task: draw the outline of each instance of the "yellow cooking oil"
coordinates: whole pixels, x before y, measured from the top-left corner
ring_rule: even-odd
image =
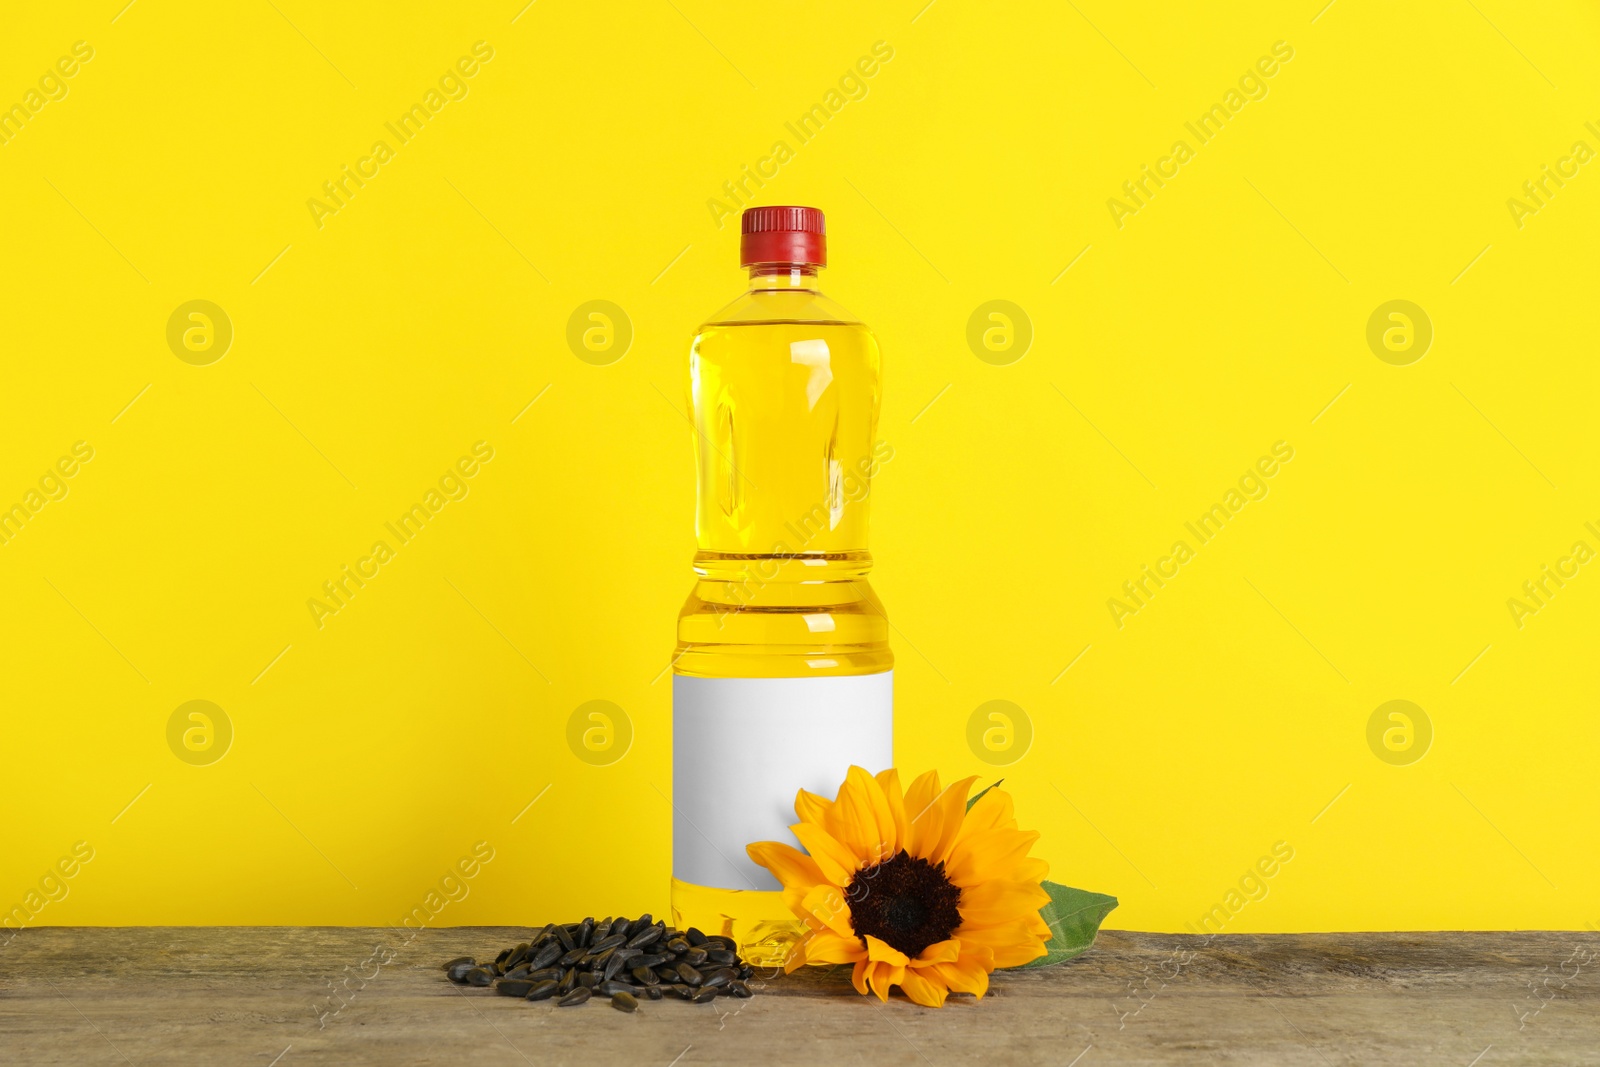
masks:
[[[891,764],[891,655],[885,611],[869,585],[868,518],[873,476],[894,454],[877,436],[882,364],[873,331],[819,292],[816,264],[751,265],[748,291],[701,327],[691,346],[689,383],[697,472],[695,586],[679,616],[674,664],[674,874],[670,897],[675,925],[735,937],[747,961],[763,966],[779,965],[804,933],[767,871],[751,864],[742,847],[754,838],[797,843],[789,832],[794,795],[801,786],[831,796],[851,763]]]

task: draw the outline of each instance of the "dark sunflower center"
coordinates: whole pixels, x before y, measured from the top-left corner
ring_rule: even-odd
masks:
[[[857,872],[846,891],[856,934],[864,940],[869,934],[915,959],[928,946],[948,939],[960,925],[960,890],[947,879],[942,862],[936,865],[902,851],[890,859]]]

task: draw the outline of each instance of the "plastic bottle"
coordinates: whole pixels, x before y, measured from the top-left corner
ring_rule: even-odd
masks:
[[[875,771],[892,766],[892,660],[884,611],[869,585],[868,512],[873,474],[894,452],[876,436],[881,393],[879,346],[870,329],[818,291],[818,271],[828,263],[823,214],[808,207],[761,207],[743,212],[740,262],[749,272],[748,290],[701,325],[690,352],[690,384],[698,475],[696,584],[679,617],[673,684],[674,822],[672,905],[675,924],[736,937],[747,960],[779,963],[801,932],[770,874],[747,858],[744,845],[760,839],[797,843],[789,830],[796,793],[802,787],[831,798],[852,763]]]

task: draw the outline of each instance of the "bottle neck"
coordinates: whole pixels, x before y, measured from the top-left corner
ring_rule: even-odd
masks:
[[[818,268],[813,265],[775,264],[761,264],[748,267],[749,277],[748,292],[786,291],[818,291]]]
[[[693,564],[695,572],[702,580],[757,588],[769,584],[815,584],[865,579],[873,567],[873,558],[868,551],[818,552],[811,553],[782,551],[765,554],[733,554],[701,550],[695,554]]]

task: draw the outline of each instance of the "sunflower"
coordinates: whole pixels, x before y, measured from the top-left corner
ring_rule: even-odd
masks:
[[[1027,855],[1039,833],[1018,830],[1011,798],[997,787],[984,791],[968,811],[967,796],[976,778],[966,778],[943,789],[934,771],[918,777],[904,793],[894,768],[874,776],[853,765],[833,802],[801,789],[794,805],[799,822],[791,828],[806,852],[775,841],[748,845],[748,854],[782,883],[785,903],[809,928],[785,964],[788,972],[803,964],[852,963],[854,988],[885,1000],[895,984],[916,1004],[940,1007],[951,991],[984,995],[994,968],[1016,966],[1044,955],[1051,930],[1038,911],[1050,898],[1041,886],[1048,864]]]

